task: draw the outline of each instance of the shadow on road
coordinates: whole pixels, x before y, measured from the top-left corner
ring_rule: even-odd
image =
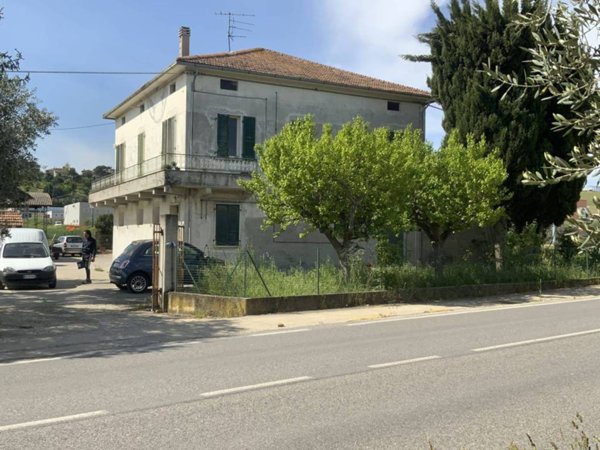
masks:
[[[175,343],[204,338],[222,337],[241,331],[225,320],[203,320],[178,318],[148,311],[150,303],[150,294],[136,295],[121,291],[107,283],[95,284],[82,286],[79,281],[66,280],[61,283],[63,289],[38,289],[11,291],[1,291],[0,296],[0,363],[25,359],[67,355],[77,357],[104,356],[108,357],[124,353],[135,353],[159,351],[168,343],[171,348]]]

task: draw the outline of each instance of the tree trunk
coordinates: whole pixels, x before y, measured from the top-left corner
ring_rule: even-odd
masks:
[[[442,251],[443,241],[437,240],[432,240],[431,243],[433,250],[433,265],[436,278],[440,278],[443,273],[443,260],[442,262],[443,255]]]
[[[344,282],[348,281],[350,269],[350,251],[352,247],[352,240],[346,240],[339,242],[337,238],[330,233],[322,231],[329,241],[336,252],[339,260],[343,278]]]

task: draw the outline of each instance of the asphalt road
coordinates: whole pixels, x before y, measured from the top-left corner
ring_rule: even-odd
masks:
[[[542,448],[549,448],[550,440],[567,449],[572,437],[570,421],[581,413],[589,434],[600,435],[600,357],[600,299],[514,308],[350,323],[174,342],[156,347],[130,345],[128,352],[97,350],[92,343],[77,353],[36,359],[8,360],[0,365],[0,448],[41,449],[200,448],[204,449],[411,448],[448,448],[483,449],[506,448],[513,440],[526,448],[528,432]]]

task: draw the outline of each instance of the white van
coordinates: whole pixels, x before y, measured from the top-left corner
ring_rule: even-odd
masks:
[[[50,254],[47,238],[43,230],[30,228],[9,228],[8,235],[0,240],[0,290],[6,286],[10,288],[21,286],[38,285],[46,285],[50,288],[56,288],[56,269]]]

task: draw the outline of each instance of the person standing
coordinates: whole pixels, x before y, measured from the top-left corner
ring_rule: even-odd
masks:
[[[85,269],[86,275],[86,280],[82,283],[86,284],[91,284],[90,264],[95,261],[95,258],[97,249],[96,240],[92,236],[90,230],[84,230],[84,240],[82,248],[82,261]]]

